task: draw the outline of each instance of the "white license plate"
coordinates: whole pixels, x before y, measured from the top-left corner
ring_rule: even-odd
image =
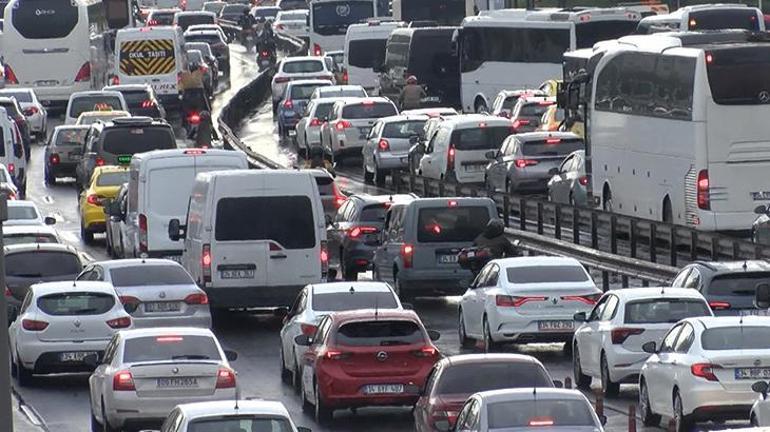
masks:
[[[153,313],[164,312],[178,312],[181,308],[180,302],[151,302],[144,304],[144,308],[145,312]]]
[[[753,367],[749,368],[735,368],[735,379],[749,379],[753,380],[758,379],[770,379],[770,367]]]
[[[198,383],[197,378],[157,378],[157,388],[185,388],[198,387]]]
[[[296,130],[289,130],[288,133],[289,131],[289,136],[296,136]]]
[[[85,357],[94,354],[98,353],[91,351],[80,352],[65,352],[59,354],[60,361],[65,362],[82,362]]]
[[[404,384],[372,384],[370,385],[365,385],[363,388],[363,394],[396,394],[404,392]]]
[[[568,320],[550,320],[546,321],[538,321],[538,331],[563,331],[574,330],[574,321]]]
[[[37,86],[44,87],[48,87],[55,86],[59,84],[59,81],[55,80],[43,80],[39,81],[34,82]]]
[[[251,279],[255,277],[255,273],[254,269],[240,269],[236,270],[221,270],[220,275],[222,279]]]
[[[450,264],[457,263],[458,261],[458,256],[456,255],[439,255],[439,263],[446,264]]]
[[[421,102],[439,102],[440,100],[440,98],[436,96],[430,96],[428,97],[422,98]]]
[[[479,172],[484,171],[485,167],[484,165],[466,165],[465,167],[465,171],[470,172]]]

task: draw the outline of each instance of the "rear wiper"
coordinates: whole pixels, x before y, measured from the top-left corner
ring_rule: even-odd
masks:
[[[174,360],[188,359],[189,360],[206,360],[210,359],[210,357],[205,355],[179,355],[175,356],[172,356],[171,359]]]
[[[404,345],[408,345],[408,342],[396,340],[386,340],[380,342],[380,346],[385,346]]]
[[[82,309],[79,309],[71,312],[74,314],[85,314],[92,313],[98,311],[98,309],[94,308],[86,308]]]
[[[23,277],[42,277],[42,274],[40,273],[22,273],[20,274],[16,274],[10,275],[8,276]]]

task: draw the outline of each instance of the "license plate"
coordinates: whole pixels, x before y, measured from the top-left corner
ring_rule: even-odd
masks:
[[[236,270],[221,270],[220,273],[222,279],[250,279],[255,277],[255,273],[254,269],[240,269]]]
[[[574,321],[568,320],[555,320],[551,321],[538,321],[538,331],[557,331],[574,330]]]
[[[739,313],[743,316],[766,316],[770,315],[770,311],[763,309],[742,309]]]
[[[753,380],[758,379],[770,379],[770,367],[753,367],[749,368],[735,368],[735,379],[749,379]]]
[[[479,172],[484,171],[485,167],[484,165],[477,165],[473,164],[475,165],[466,165],[465,167],[465,171],[472,172]]]
[[[428,97],[422,98],[422,102],[439,102],[440,100],[440,98],[435,96],[430,96]]]
[[[59,354],[60,361],[65,362],[82,362],[85,357],[94,354],[94,355],[98,353],[91,351],[82,351],[80,352],[65,352]]]
[[[457,263],[458,261],[458,256],[456,255],[439,255],[439,263],[446,264],[450,264]]]
[[[396,394],[404,392],[404,384],[373,384],[371,385],[365,385],[363,388],[363,394]]]
[[[288,133],[289,131],[289,136],[296,136],[296,131],[294,130],[289,130]]]
[[[55,80],[42,80],[41,81],[37,81],[34,83],[38,86],[45,87],[55,86],[59,84],[59,81]]]
[[[198,387],[198,383],[197,378],[157,378],[157,388],[183,388]]]
[[[360,136],[361,139],[365,139],[368,135],[371,129],[371,128],[366,127],[364,128],[359,128],[359,132]]]
[[[144,304],[144,308],[145,312],[153,313],[164,312],[175,312],[180,311],[181,307],[179,302],[150,302]]]
[[[173,255],[171,256],[165,256],[162,258],[167,259],[181,264],[181,260],[182,256],[180,255]]]

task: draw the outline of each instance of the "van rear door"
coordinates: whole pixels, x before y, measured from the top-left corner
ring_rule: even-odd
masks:
[[[118,59],[118,75],[121,84],[145,83],[151,85],[158,96],[165,96],[178,94],[177,81],[177,51],[177,45],[171,29],[160,35],[153,35],[148,32],[158,31],[151,27],[147,27],[148,31],[127,35],[126,40],[119,40],[119,45],[117,53]]]

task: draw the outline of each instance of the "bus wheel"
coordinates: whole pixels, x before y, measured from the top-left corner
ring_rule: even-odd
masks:
[[[613,209],[612,194],[609,186],[605,184],[602,196],[602,202],[604,212],[612,213]]]
[[[476,113],[484,113],[488,112],[488,109],[483,99],[479,98],[477,98],[474,104],[474,109]]]
[[[673,215],[671,202],[669,197],[666,196],[663,201],[662,210],[662,221],[665,223],[673,223]]]

